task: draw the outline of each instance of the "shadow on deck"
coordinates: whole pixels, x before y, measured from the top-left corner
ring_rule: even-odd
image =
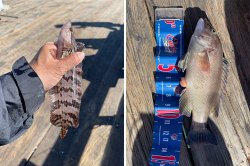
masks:
[[[218,144],[213,146],[200,144],[194,145],[190,148],[196,150],[191,152],[188,148],[183,134],[183,139],[181,145],[180,162],[180,166],[194,166],[193,156],[200,158],[198,160],[204,165],[205,162],[207,166],[213,165],[217,166],[222,165],[233,166],[231,158],[224,141],[223,137],[220,132],[216,125],[209,119],[208,123],[210,128],[215,135],[217,140]],[[153,128],[152,124],[153,114],[140,114],[141,120],[142,118],[143,125],[140,129],[133,144],[132,159],[133,166],[142,166],[149,165],[150,153],[152,145],[152,128]],[[184,117],[184,125],[187,131],[190,125],[190,119]]]
[[[235,54],[235,63],[236,65],[239,78],[246,100],[247,101],[248,109],[250,108],[250,67],[249,69],[250,61],[249,59],[250,49],[249,45],[250,41],[250,1],[248,0],[237,0],[239,1],[233,0],[225,0],[225,15],[227,27],[229,32],[230,38],[232,42]],[[249,135],[250,135],[250,124],[248,123],[244,124]]]

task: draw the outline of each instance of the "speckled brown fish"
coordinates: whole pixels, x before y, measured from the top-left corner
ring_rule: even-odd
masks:
[[[219,107],[220,97],[220,93],[222,81],[222,76],[225,70],[223,66],[227,64],[226,60],[224,60],[222,46],[218,36],[215,32],[208,20],[204,19],[200,19],[197,24],[195,30],[194,34],[192,35],[188,50],[184,58],[185,59],[180,60],[178,65],[183,71],[186,70],[185,78],[181,82],[182,85],[186,86],[186,89],[182,92],[180,100],[180,111],[186,116],[190,117],[192,112],[192,124],[189,133],[188,137],[189,141],[199,142],[203,142],[216,143],[216,140],[212,133],[206,124],[210,113],[217,115]]]
[[[82,68],[81,63],[66,73],[62,78],[58,84],[52,88],[49,92],[52,100],[50,120],[52,124],[56,126],[61,127],[60,137],[63,138],[67,135],[68,127],[72,127],[77,128],[79,124],[79,114],[82,92],[82,87],[81,89],[82,79]],[[78,51],[82,51],[85,45],[81,43],[76,43],[71,25],[71,22],[67,22],[62,28],[59,35],[57,43],[57,58],[59,59],[69,55],[74,52]]]

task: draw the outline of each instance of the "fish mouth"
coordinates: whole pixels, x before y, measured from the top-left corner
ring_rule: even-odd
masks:
[[[205,27],[205,31],[208,31],[206,32],[207,36],[206,37],[211,40],[212,43],[213,41],[217,36],[217,33],[215,29],[215,27],[214,29],[210,21],[206,18],[204,19]]]
[[[215,33],[216,32],[211,23],[207,18],[204,18],[204,22],[205,26],[204,24],[205,28],[205,29],[209,29],[211,31],[209,32]]]
[[[70,29],[71,27],[71,21],[70,20],[66,23],[65,23],[61,29]]]

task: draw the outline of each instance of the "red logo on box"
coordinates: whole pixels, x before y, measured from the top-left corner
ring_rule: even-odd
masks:
[[[159,70],[163,72],[170,72],[174,70],[175,68],[178,72],[180,69],[177,65],[165,65],[168,67],[164,68],[164,64],[160,64],[157,66],[158,70]]]
[[[157,110],[156,112],[156,116],[160,117],[158,118],[169,119],[176,119],[180,117],[182,115],[179,114],[179,110],[177,109],[175,110]]]
[[[176,161],[176,157],[173,155],[168,156],[156,155],[152,155],[151,157],[151,161],[155,163],[166,164],[174,165]]]
[[[176,28],[175,20],[165,20],[165,23],[171,25],[171,28]]]

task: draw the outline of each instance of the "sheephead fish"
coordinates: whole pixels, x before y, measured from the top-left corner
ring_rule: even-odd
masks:
[[[186,70],[185,78],[181,79],[181,84],[186,88],[182,91],[180,101],[180,109],[181,113],[189,117],[190,117],[192,112],[192,122],[188,136],[188,141],[199,142],[205,142],[215,144],[217,142],[214,135],[210,130],[207,125],[208,118],[211,113],[218,116],[218,112],[220,99],[220,92],[223,82],[222,80],[224,71],[226,71],[227,62],[223,56],[223,52],[221,43],[218,36],[212,26],[207,19],[200,18],[196,26],[195,30],[193,34],[186,54],[183,59],[179,60],[178,66],[184,71]]]

